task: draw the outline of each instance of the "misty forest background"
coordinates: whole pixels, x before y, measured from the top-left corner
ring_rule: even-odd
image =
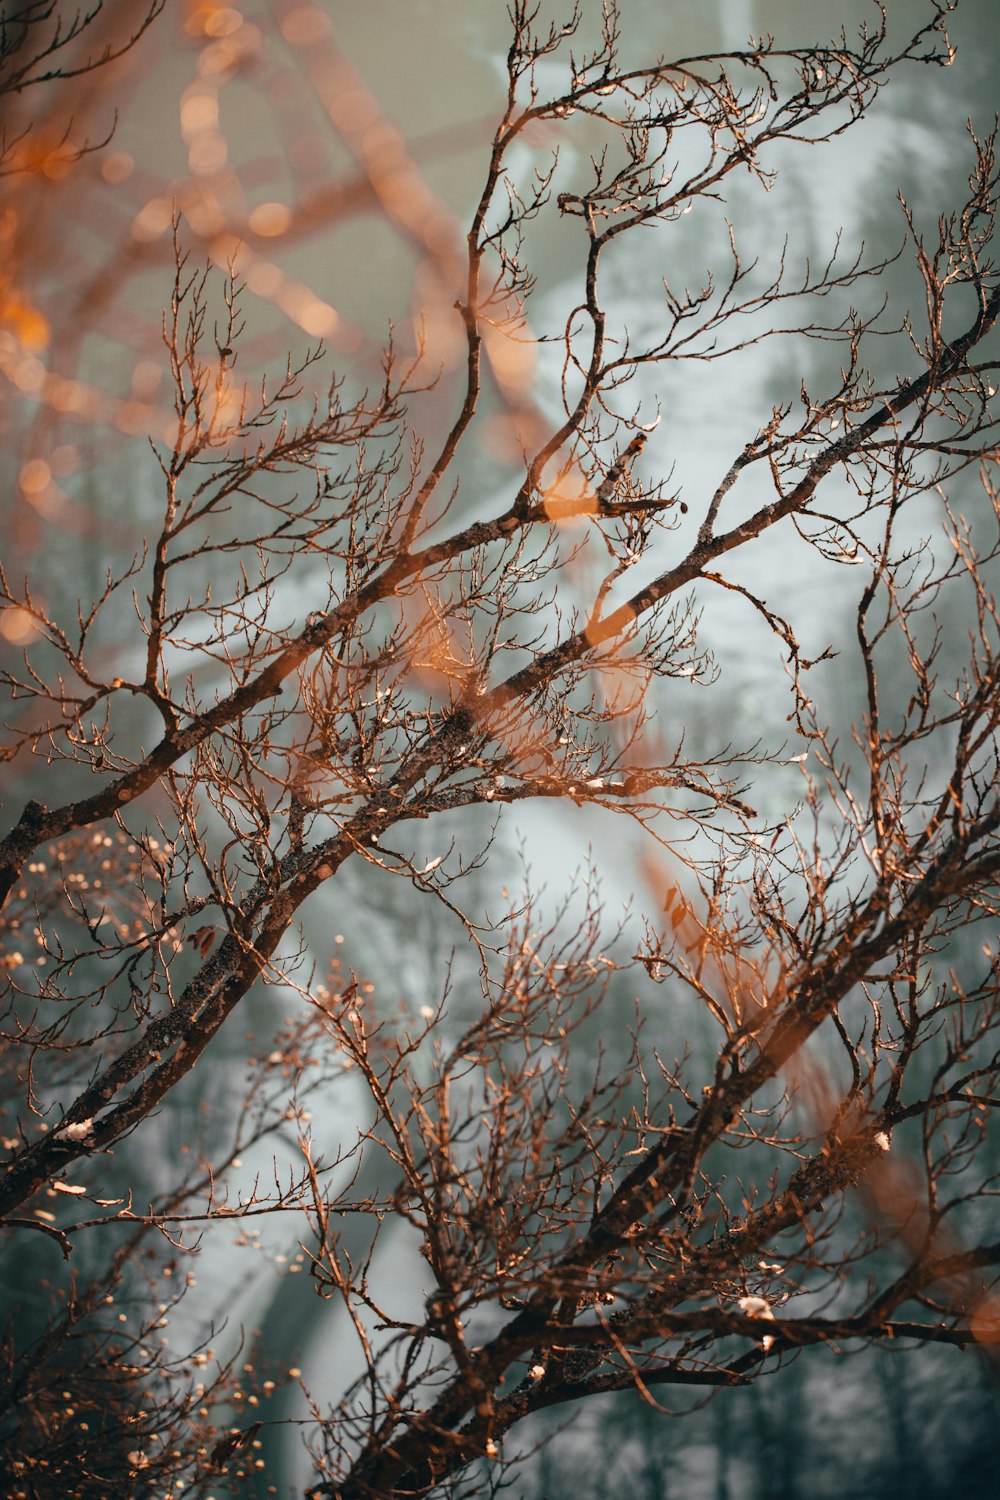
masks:
[[[991,1494],[999,1459],[996,1379],[972,1352],[933,1346],[899,1355],[890,1349],[791,1355],[752,1388],[696,1397],[668,1417],[633,1396],[609,1397],[515,1434],[525,1452],[546,1432],[560,1429],[516,1474],[515,1493],[552,1500],[622,1494],[641,1500],[783,1500],[899,1496],[914,1500]],[[697,285],[728,213],[765,271],[787,235],[791,260],[826,260],[838,230],[875,260],[893,253],[904,236],[897,188],[924,225],[961,201],[971,162],[965,119],[986,131],[996,111],[1000,40],[997,0],[963,0],[951,32],[958,51],[953,69],[902,71],[862,124],[828,147],[778,153],[779,179],[766,201],[750,181],[722,206],[649,233],[615,262],[616,304],[637,329],[655,317],[660,258],[668,255],[674,283]],[[362,192],[341,191],[292,232],[273,205],[320,203],[317,184],[351,184],[353,164],[291,65],[272,59],[266,88],[250,76],[226,88],[221,125],[258,239],[287,281],[250,287],[241,356],[247,368],[277,367],[312,341],[287,287],[304,287],[338,314],[325,343],[353,387],[377,376],[379,347],[391,319],[404,349],[425,296],[413,246]],[[183,110],[193,51],[178,4],[123,61],[93,82],[120,115],[113,139],[88,161],[75,223],[70,197],[50,275],[66,282],[67,306],[94,264],[107,263],[108,283],[78,352],[80,375],[99,389],[152,402],[166,373],[158,327],[170,287],[169,202],[178,197],[198,256],[196,130]],[[501,93],[509,24],[499,0],[326,0],[342,58],[404,137],[435,201],[462,222],[475,198]],[[234,1225],[228,1241],[217,1230],[169,1335],[178,1347],[214,1323],[213,1347],[254,1346],[257,1373],[275,1379],[266,1417],[294,1418],[305,1410],[304,1386],[328,1402],[353,1378],[333,1306],[317,1300],[291,1223],[276,1216]],[[54,447],[64,469],[37,504],[28,493],[9,516],[6,560],[26,565],[50,600],[97,594],[107,565],[133,551],[157,502],[157,470],[144,444],[105,421],[65,421]],[[455,1013],[475,995],[474,960],[441,905],[414,909],[409,887],[355,861],[349,905],[320,892],[304,914],[305,937],[325,964],[332,932],[341,966],[362,978],[381,1016],[438,1003],[449,964]],[[765,345],[685,383],[644,371],[639,396],[659,399],[663,419],[641,460],[646,473],[677,461],[672,485],[699,494],[776,404],[838,366],[836,347],[802,342]],[[558,803],[503,818],[490,864],[467,877],[460,898],[469,912],[499,911],[502,887],[529,887],[553,913],[575,874],[592,866],[614,924],[627,903],[633,932],[654,895],[641,882],[642,833],[611,814]],[[712,689],[672,682],[660,710],[709,753],[730,737],[788,747],[788,763],[755,790],[765,815],[783,816],[801,799],[809,767],[798,762],[773,641],[740,604],[715,601],[701,623],[718,671]],[[223,1141],[238,1128],[248,1059],[272,1034],[291,998],[274,985],[256,994],[214,1045],[211,1064],[171,1094],[157,1118],[107,1160],[108,1197],[134,1185],[148,1195],[171,1182],[171,1163],[193,1134]],[[626,0],[624,62],[743,46],[749,33],[771,32],[790,45],[822,40],[866,13],[856,0]],[[848,569],[821,571],[803,544],[770,538],[754,567],[785,580],[786,606],[811,657],[850,630],[856,582]],[[558,325],[580,263],[573,226],[547,217],[527,246],[538,282],[532,326]],[[27,1326],[47,1313],[49,1282],[65,1276],[56,1247],[20,1238],[0,1264],[0,1294]],[[494,441],[462,461],[462,508],[488,508],[518,472],[498,401]],[[294,1424],[263,1427],[260,1480],[247,1480],[247,1498],[292,1492],[308,1475]],[[390,1238],[373,1275],[394,1307],[422,1304],[422,1264],[402,1228]],[[422,408],[429,431],[448,417],[456,347],[444,322],[426,332],[443,375]],[[330,1150],[356,1126],[348,1093],[308,1099],[317,1147]],[[857,710],[850,663],[838,657],[817,671],[816,688],[845,727]],[[28,398],[6,414],[3,487],[14,494],[22,431],[43,419]],[[706,1014],[679,1015],[667,989],[657,992],[671,1033],[709,1056],[714,1044]],[[922,295],[911,258],[905,255],[867,293],[902,308]],[[428,858],[454,840],[477,847],[490,826],[481,809],[434,828]],[[7,821],[34,788],[22,768],[3,773]],[[274,1143],[233,1165],[232,1192],[268,1168]],[[603,1019],[629,1024],[634,996],[619,975]],[[543,351],[533,379],[532,398],[556,411]],[[311,604],[299,588],[274,604],[299,623]],[[135,633],[125,618],[104,622],[109,654]],[[920,24],[922,0],[890,5],[901,29]],[[980,504],[974,474],[956,483],[955,506]],[[129,245],[129,275],[114,277],[115,245]],[[882,374],[895,368],[900,343],[886,339]],[[961,941],[940,962],[962,968]],[[584,1028],[576,1046],[598,1045]],[[582,152],[582,135],[560,149]]]

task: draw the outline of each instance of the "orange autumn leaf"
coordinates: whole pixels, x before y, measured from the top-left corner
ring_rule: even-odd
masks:
[[[48,346],[50,335],[49,323],[42,313],[30,303],[15,292],[9,292],[0,303],[0,326],[11,329],[25,350],[39,352]]]

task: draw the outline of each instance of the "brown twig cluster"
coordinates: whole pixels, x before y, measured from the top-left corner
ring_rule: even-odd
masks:
[[[991,253],[998,180],[992,139],[974,139],[968,198],[928,239],[907,216],[927,317],[898,327],[906,365],[888,380],[869,363],[883,315],[862,308],[889,263],[855,258],[763,275],[728,229],[725,267],[693,292],[665,279],[652,334],[625,329],[607,284],[619,241],[712,209],[736,181],[770,185],[776,146],[817,147],[851,127],[899,67],[949,63],[944,0],[901,47],[880,12],[859,36],[788,51],[762,36],[741,52],[624,65],[617,7],[551,25],[514,0],[504,104],[463,241],[388,126],[381,141],[337,103],[351,75],[319,5],[274,8],[356,159],[366,200],[420,250],[436,317],[446,296],[464,344],[458,374],[439,379],[419,335],[391,342],[364,388],[312,348],[271,376],[244,375],[245,308],[262,274],[223,222],[224,185],[204,169],[199,210],[174,212],[175,270],[161,336],[173,407],[149,417],[158,497],[143,540],[82,600],[6,566],[0,575],[7,784],[21,806],[0,846],[5,1128],[0,1220],[12,1242],[87,1263],[23,1346],[13,1327],[0,1377],[12,1496],[50,1496],[73,1469],[97,1496],[235,1490],[254,1466],[273,1382],[198,1349],[179,1360],[157,1341],[175,1300],[151,1288],[225,1222],[295,1215],[301,1268],[346,1317],[364,1373],[341,1398],[314,1393],[311,1495],[353,1500],[460,1490],[477,1463],[502,1464],[505,1436],[533,1414],[599,1393],[747,1384],[803,1346],[901,1338],[989,1349],[1000,1337],[985,1121],[997,1102],[1000,629],[990,576],[999,554],[993,407],[1000,286]],[[461,881],[491,854],[457,815],[545,798],[621,812],[643,827],[659,919],[609,938],[595,880],[552,921],[529,899],[490,924],[461,910]],[[364,863],[460,920],[479,983],[390,1018],[366,985],[302,935],[306,907],[339,910],[347,867]],[[700,752],[660,710],[663,690],[713,681],[698,608],[723,590],[765,625],[787,665],[790,722],[810,763],[797,818],[757,808],[757,786],[790,756],[725,732]],[[834,347],[840,376],[762,413],[752,434],[719,430],[715,486],[684,498],[651,472],[670,451],[648,396],[654,380],[725,361],[780,335]],[[824,712],[792,612],[740,573],[739,558],[792,532],[826,564],[859,570],[851,656],[862,691],[853,729]],[[54,5],[26,4],[0,26],[4,107],[46,76],[61,88],[128,52],[161,5],[122,32],[120,6],[65,20]],[[4,269],[3,376],[40,411],[19,476],[26,505],[54,484],[47,424],[77,377],[44,366],[48,334],[23,253]],[[197,1123],[227,1038],[265,986],[298,994],[296,1018],[260,1052],[229,1134]],[[218,124],[204,99],[252,45],[237,7],[189,6],[187,28],[211,53],[187,116],[191,139]],[[529,250],[540,224],[572,229],[579,265],[557,326],[537,321]],[[97,146],[67,129],[56,147],[26,128],[3,141],[7,178],[71,175]],[[417,1248],[430,1291],[402,1315],[373,1286],[381,1242],[392,1231]],[[472,506],[464,464],[500,420],[515,434],[520,466],[504,494]],[[330,1156],[313,1137],[305,1102],[318,1089],[361,1091],[364,1123]],[[224,1185],[242,1153],[283,1134],[298,1163],[240,1193]],[[141,1143],[147,1164],[133,1189],[105,1189],[113,1157]],[[593,152],[586,172],[566,169],[544,144],[577,131]],[[650,1014],[705,1016],[713,1043],[702,1052]],[[174,1100],[191,1132],[152,1169],[166,1104]],[[912,517],[935,505],[946,545],[921,540]],[[412,828],[449,829],[429,859]],[[204,242],[227,269],[202,271],[191,247]],[[346,1220],[367,1223],[361,1254],[344,1242]]]

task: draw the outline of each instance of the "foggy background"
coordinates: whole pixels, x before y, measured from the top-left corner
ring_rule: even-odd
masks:
[[[177,203],[191,257],[221,266],[236,253],[248,285],[242,371],[278,369],[320,336],[351,392],[376,379],[388,326],[404,352],[422,329],[439,383],[412,408],[429,448],[450,417],[463,357],[463,333],[417,230],[429,221],[444,259],[461,240],[503,96],[509,23],[500,0],[325,0],[338,58],[334,75],[311,77],[306,6],[248,3],[232,7],[173,4],[133,53],[93,81],[87,106],[97,140],[119,110],[117,129],[57,209],[38,200],[39,228],[57,229],[57,249],[37,266],[38,290],[62,309],[51,346],[67,377],[105,402],[57,413],[32,399],[31,371],[8,373],[24,398],[5,415],[9,490],[35,458],[49,467],[46,483],[19,490],[4,555],[54,597],[92,594],[110,561],[134,552],[157,505],[157,469],[144,443],[168,394],[159,322],[171,287],[170,213]],[[633,1397],[610,1397],[512,1434],[527,1455],[544,1430],[559,1433],[515,1474],[511,1494],[537,1500],[625,1495],[641,1500],[792,1500],[903,1496],[916,1500],[995,1493],[997,1391],[973,1354],[944,1349],[788,1355],[750,1390],[728,1390],[666,1416]],[[617,315],[636,331],[657,325],[661,277],[694,287],[722,257],[727,216],[763,284],[787,241],[789,267],[826,260],[840,230],[848,261],[862,240],[871,261],[894,254],[905,234],[897,190],[932,237],[937,216],[961,204],[972,159],[965,120],[989,130],[997,105],[1000,23],[996,0],[963,0],[950,30],[958,55],[950,70],[903,69],[862,124],[831,145],[775,151],[776,186],[766,196],[750,178],[721,205],[700,205],[683,220],[634,237],[608,265],[606,288]],[[334,1305],[319,1302],[301,1265],[295,1220],[261,1219],[259,1238],[239,1226],[203,1254],[174,1339],[217,1323],[216,1347],[232,1348],[242,1330],[280,1382],[268,1418],[304,1415],[300,1379],[324,1406],[356,1375]],[[837,377],[837,347],[789,338],[700,369],[643,371],[635,385],[646,421],[662,415],[640,465],[697,504],[780,402]],[[698,601],[718,675],[710,687],[672,682],[659,690],[658,723],[709,753],[726,743],[788,746],[787,765],[761,779],[754,801],[766,818],[792,813],[811,771],[798,761],[779,649],[748,607],[717,594]],[[372,984],[380,1013],[436,1002],[459,928],[401,883],[365,866],[347,870],[348,905],[319,892],[304,915],[305,936],[321,965],[332,952]],[[560,804],[504,813],[492,862],[459,893],[470,912],[499,911],[502,888],[529,885],[552,910],[589,861],[600,878],[612,927],[628,904],[634,924],[660,900],[641,878],[642,836],[624,817]],[[744,47],[749,34],[771,33],[787,45],[825,41],[873,11],[855,0],[622,0],[624,64]],[[217,1042],[213,1083],[190,1080],[113,1166],[149,1194],[197,1110],[219,1138],[232,1128],[248,1056],[267,1043],[291,999],[272,986],[251,1000]],[[848,632],[864,571],[822,566],[791,530],[781,543],[769,535],[733,575],[781,603],[810,656]],[[534,226],[527,245],[539,286],[528,311],[534,332],[558,331],[577,288],[583,234],[553,211]],[[495,511],[519,479],[519,456],[500,391],[490,387],[491,436],[462,459],[458,515]],[[375,197],[365,185],[365,135],[389,126],[420,180],[420,224]],[[374,1279],[396,1311],[423,1307],[423,1264],[402,1231],[387,1240]],[[247,1497],[295,1490],[310,1474],[295,1425],[263,1429],[265,1471]],[[541,161],[559,147],[561,183],[584,171],[593,133],[570,120],[521,148]],[[859,695],[848,654],[819,670],[812,685],[830,720],[849,726]],[[357,1128],[361,1098],[311,1099],[315,1140],[330,1153]],[[245,48],[245,58],[212,107],[212,75],[198,70],[206,13],[219,16],[216,45]],[[922,295],[907,252],[886,274],[850,296],[891,299],[890,325]],[[664,1047],[712,1045],[706,1017],[679,1011],[659,989],[643,1003],[662,1008]],[[543,416],[560,410],[556,356],[514,373]],[[471,846],[490,834],[482,809],[422,834],[432,856],[454,835]],[[316,605],[300,572],[274,607],[294,624]],[[2,1280],[29,1303],[37,1265],[6,1264]],[[924,0],[889,0],[899,34],[927,16]],[[906,340],[886,338],[877,374],[907,368]],[[8,771],[2,789],[8,820],[30,792]],[[454,957],[455,1005],[474,974],[472,955]],[[631,1015],[635,992],[623,982],[604,1018]],[[974,475],[956,484],[955,505],[976,505]],[[270,1161],[244,1161],[245,1184]],[[124,638],[108,623],[108,653]]]

